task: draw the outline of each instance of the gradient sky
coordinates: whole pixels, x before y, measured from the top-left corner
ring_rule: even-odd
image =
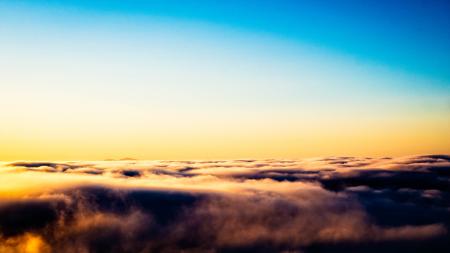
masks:
[[[76,1],[0,0],[0,160],[42,160],[99,159],[131,157],[143,159],[199,159],[251,157],[260,158],[289,158],[336,155],[393,156],[429,153],[450,153],[450,2],[445,0],[301,1],[220,1],[82,0]]]

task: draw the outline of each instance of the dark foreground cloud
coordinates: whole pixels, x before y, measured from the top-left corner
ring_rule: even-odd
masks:
[[[86,253],[95,252],[153,252],[450,252],[449,232],[450,228],[450,157],[445,155],[432,155],[392,159],[388,158],[379,159],[346,157],[332,157],[321,159],[297,160],[169,161],[115,161],[51,163],[37,163],[19,162],[0,165],[0,252]]]

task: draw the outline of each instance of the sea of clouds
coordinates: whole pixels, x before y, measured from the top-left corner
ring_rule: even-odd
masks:
[[[0,163],[0,253],[30,252],[54,253],[175,252],[450,252],[450,155],[427,155],[395,158],[330,157],[295,160],[268,159],[264,160],[171,161],[114,160],[106,161],[30,162],[24,161]]]

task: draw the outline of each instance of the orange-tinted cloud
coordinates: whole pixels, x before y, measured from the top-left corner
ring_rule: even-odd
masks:
[[[105,161],[53,163],[47,162],[25,162],[5,163],[0,166],[0,246],[1,252],[177,252],[181,251],[190,252],[327,252],[372,251],[396,252],[400,250],[444,252],[450,248],[447,240],[450,229],[450,157],[443,155],[374,159],[370,158],[334,157],[299,160],[238,160],[216,161]]]

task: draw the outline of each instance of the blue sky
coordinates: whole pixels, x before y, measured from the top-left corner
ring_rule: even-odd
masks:
[[[156,159],[191,158],[288,157],[332,155],[400,155],[424,153],[448,152],[450,148],[450,28],[449,1],[137,1],[58,1],[18,0],[0,2],[0,106],[8,109],[0,111],[4,123],[0,128],[0,136],[8,145],[0,146],[0,150],[9,159],[20,159],[26,154],[33,158],[98,159],[127,156]],[[86,142],[92,143],[90,150],[85,147]],[[48,149],[39,148],[43,141]]]
[[[168,18],[176,20],[198,22],[223,26],[242,31],[257,33],[263,33],[283,39],[312,44],[361,59],[401,70],[429,76],[441,80],[450,81],[450,9],[450,2],[445,0],[428,1],[416,0],[377,1],[373,0],[365,1],[350,0],[292,1],[256,1],[252,0],[244,1],[188,1],[135,0],[125,1],[114,0],[108,1],[53,1],[15,1],[5,4],[14,6],[21,2],[30,7],[47,8],[51,7],[91,13],[110,13],[122,15],[142,15]]]

